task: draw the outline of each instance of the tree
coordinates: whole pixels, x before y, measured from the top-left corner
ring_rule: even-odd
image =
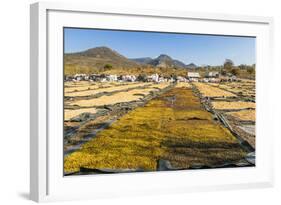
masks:
[[[239,75],[240,71],[238,68],[233,68],[231,71],[232,74],[236,76]]]
[[[247,69],[247,71],[250,75],[251,74],[255,73],[255,71],[254,67],[251,67]]]
[[[137,81],[146,82],[147,80],[147,75],[143,73],[141,74],[139,74],[137,78]]]
[[[223,68],[220,73],[221,75],[225,76],[227,73]]]
[[[224,63],[224,68],[225,70],[230,71],[232,70],[234,64],[232,60],[230,59],[226,59]]]
[[[104,70],[110,70],[113,66],[110,64],[105,64],[104,66]]]
[[[247,69],[247,65],[243,64],[242,64],[238,66],[241,70],[243,70]]]

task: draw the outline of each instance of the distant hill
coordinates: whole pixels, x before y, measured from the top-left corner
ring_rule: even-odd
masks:
[[[188,68],[193,68],[197,67],[196,65],[192,63],[188,65],[178,60],[174,59],[169,56],[165,54],[161,54],[161,55],[154,59],[148,57],[144,58],[140,58],[130,59],[138,63],[155,66],[155,67],[170,68],[181,68],[179,69]]]
[[[67,74],[80,73],[91,73],[100,71],[106,69],[120,69],[135,68],[140,67],[140,64],[131,60],[128,59],[117,52],[107,47],[97,47],[95,48],[89,49],[85,51],[81,52],[65,54],[64,56],[65,68],[65,73]]]
[[[178,60],[173,60],[174,65],[177,67],[183,68],[187,68],[187,66],[182,62]]]
[[[143,64],[150,64],[153,59],[149,57],[145,57],[143,58],[134,58],[129,60],[131,60],[138,63]]]
[[[186,68],[191,69],[197,68],[197,65],[193,64],[195,63],[191,63],[187,65],[186,64]]]
[[[174,59],[173,60],[170,56],[163,54],[162,54],[155,59],[153,59],[153,60],[150,64],[157,67],[168,68],[174,68],[179,66],[179,68],[183,68],[181,65],[180,67],[178,61],[175,62]]]
[[[193,64],[186,65],[179,60],[173,59],[169,56],[165,54],[161,54],[155,59],[148,57],[143,58],[129,59],[115,51],[107,47],[96,47],[80,52],[72,53],[68,53],[64,55],[64,73],[67,75],[71,75],[79,73],[120,73],[124,74],[128,73],[140,73],[144,72],[149,73],[159,72],[166,73],[172,73],[174,69],[178,70],[180,73],[187,69],[197,67]]]

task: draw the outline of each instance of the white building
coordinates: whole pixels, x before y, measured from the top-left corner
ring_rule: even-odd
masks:
[[[130,82],[135,82],[136,80],[136,76],[134,75],[125,75],[123,76],[122,77],[122,81],[124,81],[127,82],[125,81]]]
[[[148,81],[151,82],[159,82],[159,76],[156,72],[156,74],[153,74],[147,77]]]
[[[75,74],[73,78],[74,78],[75,81],[88,80],[88,78],[89,76],[85,74]]]
[[[188,80],[197,82],[200,77],[200,74],[197,72],[188,72],[187,76]]]
[[[177,82],[187,82],[188,81],[185,77],[181,76],[177,76]]]
[[[219,72],[214,71],[212,72],[207,72],[209,73],[205,76],[208,78],[218,78],[219,76]]]
[[[105,77],[107,78],[107,80],[111,82],[114,82],[118,80],[117,75],[109,75]]]

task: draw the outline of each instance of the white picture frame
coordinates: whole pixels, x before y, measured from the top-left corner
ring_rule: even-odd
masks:
[[[273,18],[267,17],[247,16],[177,11],[166,11],[114,8],[98,8],[94,5],[66,3],[53,3],[40,2],[31,5],[30,25],[30,80],[30,116],[31,122],[30,133],[30,199],[38,202],[43,201],[83,199],[90,199],[106,197],[152,194],[175,193],[193,191],[217,190],[273,186],[273,132],[270,128],[270,122],[273,115],[265,109],[271,104],[266,100],[268,95],[272,95],[270,87],[270,77],[274,72],[272,65],[273,25]],[[256,166],[248,168],[201,170],[188,170],[171,172],[133,173],[110,175],[63,177],[62,130],[62,104],[63,100],[62,85],[62,30],[64,26],[69,27],[104,28],[134,30],[199,33],[214,34],[241,35],[257,36],[256,58],[257,62],[256,68],[257,92],[257,119]]]

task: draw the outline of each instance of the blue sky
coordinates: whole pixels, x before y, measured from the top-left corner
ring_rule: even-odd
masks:
[[[111,47],[110,48],[129,58],[151,57],[154,58],[162,54],[166,54],[175,59],[180,60],[187,64],[192,63],[199,65],[221,65],[226,58],[233,60],[235,65],[244,64],[251,64],[255,63],[255,38],[251,37],[222,36],[214,35],[181,34],[150,32],[115,31],[111,30],[81,29],[71,28],[64,28],[65,45],[65,53],[83,51],[90,48],[101,46]]]

